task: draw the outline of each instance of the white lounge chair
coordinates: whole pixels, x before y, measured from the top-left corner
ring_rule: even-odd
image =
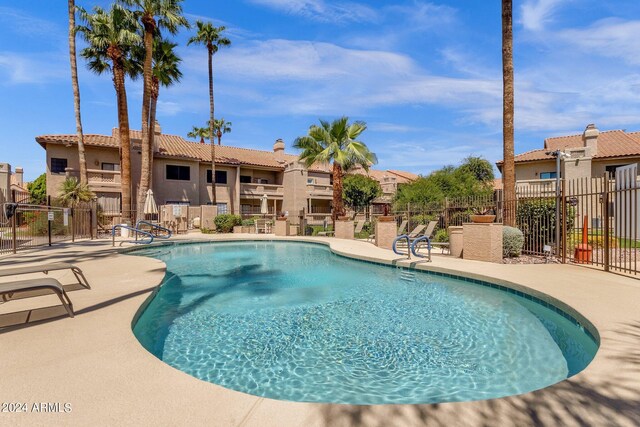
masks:
[[[81,269],[72,264],[63,262],[59,262],[55,263],[21,267],[16,267],[5,269],[0,269],[0,277],[4,277],[27,274],[40,273],[48,274],[50,271],[71,270],[78,281],[78,283],[87,289],[91,289],[89,284]]]
[[[3,296],[3,300],[6,300],[5,295],[9,295],[10,298],[15,292],[23,292],[44,289],[49,289],[56,293],[70,317],[74,317],[73,306],[61,283],[52,278],[38,278],[35,279],[16,281],[4,283],[0,283],[0,292]]]

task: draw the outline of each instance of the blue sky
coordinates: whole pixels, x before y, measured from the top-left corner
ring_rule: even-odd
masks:
[[[268,0],[201,1],[186,0],[183,6],[189,20],[204,19],[227,27],[233,46],[215,55],[216,115],[233,123],[233,132],[224,136],[222,144],[269,150],[276,138],[283,138],[290,153],[292,141],[320,118],[331,119],[344,115],[368,122],[368,129],[361,137],[380,158],[377,168],[406,170],[423,174],[447,164],[456,164],[469,155],[480,155],[494,162],[502,158],[502,104],[500,0],[386,1]],[[542,147],[544,137],[578,133],[590,122],[602,129],[640,130],[640,4],[635,0],[518,0],[514,2],[514,54],[516,86],[516,153]],[[0,0],[0,161],[24,167],[27,180],[44,172],[44,150],[33,140],[36,135],[76,132],[68,62],[66,2],[33,0],[13,1]],[[206,49],[200,46],[185,46],[191,31],[183,30],[177,37],[184,76],[181,84],[161,90],[158,117],[164,132],[185,136],[193,125],[203,125],[208,117]],[[116,122],[115,93],[109,76],[93,76],[79,60],[84,133],[110,133]],[[131,128],[140,129],[141,81],[127,83]],[[89,8],[111,2],[77,0],[77,4]]]

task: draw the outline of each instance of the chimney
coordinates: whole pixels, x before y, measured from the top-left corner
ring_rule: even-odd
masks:
[[[281,161],[285,160],[284,159],[284,155],[285,145],[282,139],[277,139],[275,143],[274,144],[273,148],[276,160]]]
[[[159,135],[163,132],[162,131],[161,127],[158,121],[156,120],[154,124],[154,133],[155,135]]]
[[[23,187],[24,182],[23,173],[23,168],[21,167],[16,167],[14,177],[15,175],[15,184],[21,187]]]
[[[596,128],[595,124],[588,124],[582,136],[583,145],[586,149],[587,147],[588,155],[592,156],[597,154],[599,130]]]

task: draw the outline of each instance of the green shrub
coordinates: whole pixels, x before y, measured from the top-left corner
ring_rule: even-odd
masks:
[[[243,219],[241,225],[244,226],[254,226],[255,224],[254,219],[245,219],[244,221]]]
[[[446,229],[440,229],[434,234],[433,241],[436,242],[447,242],[449,241],[449,237],[448,233]]]
[[[503,257],[517,257],[521,255],[524,243],[524,237],[523,233],[518,229],[513,227],[505,226],[503,228]]]
[[[24,223],[28,225],[30,235],[35,236],[44,236],[48,235],[48,230],[49,224],[47,211],[35,211],[31,212],[27,212],[23,213]],[[51,221],[51,225],[52,235],[58,236],[62,236],[66,234],[70,234],[69,226],[64,226],[63,219],[63,214],[59,211],[55,211],[54,217],[54,221]]]
[[[434,214],[418,214],[420,215],[415,215],[411,216],[411,220],[412,224],[417,224],[415,225],[422,224],[427,225],[430,221],[437,220],[438,216]]]
[[[543,245],[552,244],[555,240],[555,214],[556,204],[555,199],[551,198],[541,199],[519,201],[516,213],[516,223],[524,235],[525,249],[537,252],[543,252]],[[573,229],[575,214],[575,208],[567,203],[566,210],[567,214],[566,223],[567,230]]]
[[[215,217],[214,222],[217,231],[223,233],[228,233],[232,231],[234,226],[241,225],[243,221],[239,215],[227,214],[222,214]]]
[[[200,229],[201,233],[206,234],[213,234],[216,232],[212,229],[206,228],[202,228],[202,226]]]

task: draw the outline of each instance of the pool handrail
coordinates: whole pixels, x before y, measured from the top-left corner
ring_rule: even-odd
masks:
[[[140,224],[144,224],[156,229],[166,232],[167,234],[166,236],[162,235],[155,235],[155,238],[168,239],[172,236],[172,231],[168,228],[158,225],[145,220],[138,220],[136,223],[135,228],[141,230],[142,230],[139,226]]]
[[[410,250],[411,245],[410,238],[407,234],[402,234],[404,235],[397,236],[394,240],[392,246],[392,248],[393,252],[399,255],[406,255],[409,260],[411,257],[411,248]],[[402,252],[398,251],[397,247],[396,246],[397,242],[401,240],[406,240],[407,242],[407,253]]]
[[[424,258],[428,259],[429,262],[431,262],[431,244],[429,236],[424,235],[418,238],[413,241],[410,248],[413,255],[419,258]],[[427,241],[428,255],[426,256],[422,255],[418,253],[418,244],[423,241]]]
[[[142,230],[129,226],[121,224],[117,224],[112,227],[112,246],[115,247],[115,232],[117,228],[130,230],[135,233],[135,241],[129,241],[129,243],[140,244],[149,244],[153,242],[154,238],[153,234],[149,232]],[[138,233],[144,235],[148,237],[148,241],[145,241],[145,238],[138,241],[137,237]]]

